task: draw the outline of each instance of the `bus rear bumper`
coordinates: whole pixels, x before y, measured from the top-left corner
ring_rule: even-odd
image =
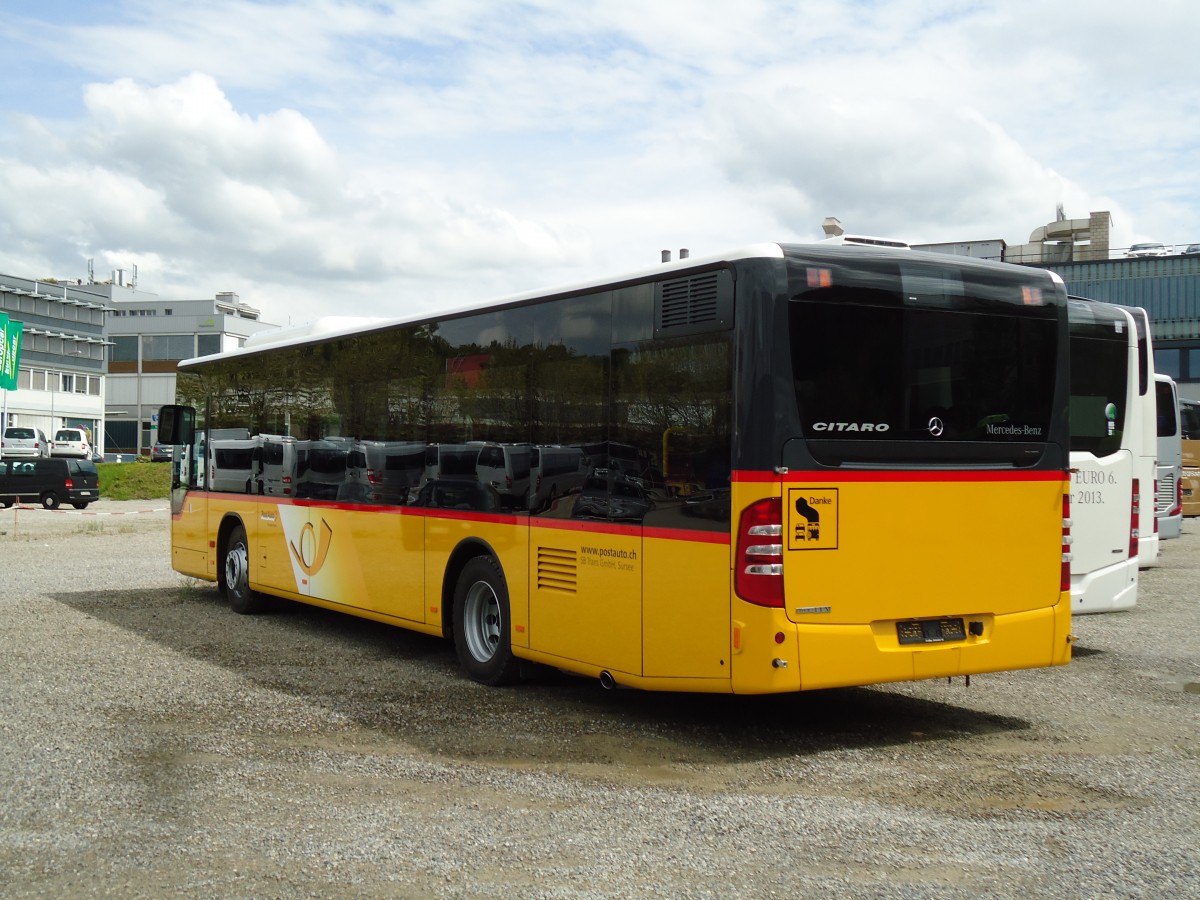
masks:
[[[1133,608],[1137,604],[1138,570],[1137,559],[1124,561],[1080,576],[1071,576],[1071,598],[1072,614],[1079,615],[1102,613]]]
[[[1070,661],[1070,609],[1068,595],[1064,593],[1056,606],[1010,614],[963,616],[967,623],[980,622],[981,634],[968,634],[964,640],[916,644],[899,644],[896,622],[880,622],[867,625],[797,625],[801,689],[805,690],[948,677],[1060,665]]]

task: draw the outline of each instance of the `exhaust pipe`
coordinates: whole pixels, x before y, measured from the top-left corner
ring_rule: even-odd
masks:
[[[610,691],[616,688],[616,683],[614,678],[609,671],[606,670],[601,672],[599,677],[601,686],[605,691]]]

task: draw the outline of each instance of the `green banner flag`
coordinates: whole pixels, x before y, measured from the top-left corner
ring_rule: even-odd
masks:
[[[0,388],[11,390],[17,390],[17,377],[23,332],[23,322],[8,319],[6,314],[0,314],[4,316],[4,321],[0,323],[3,342],[0,352]]]
[[[0,389],[7,388],[7,368],[8,332],[8,317],[6,313],[0,312]]]

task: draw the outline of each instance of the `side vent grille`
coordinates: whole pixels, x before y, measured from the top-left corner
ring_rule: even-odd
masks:
[[[538,589],[573,594],[577,593],[577,577],[578,559],[575,551],[565,549],[537,547],[537,571],[536,580]]]
[[[729,270],[717,270],[657,283],[655,329],[657,336],[718,331],[728,329],[732,324],[733,300],[733,280]]]

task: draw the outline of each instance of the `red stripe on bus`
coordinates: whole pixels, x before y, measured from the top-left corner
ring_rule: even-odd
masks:
[[[1021,470],[862,470],[836,471],[828,470],[806,471],[790,471],[784,475],[763,471],[737,470],[732,473],[732,481],[743,483],[771,483],[779,481],[786,483],[826,483],[849,482],[857,483],[900,482],[1014,482],[1037,481],[1065,481],[1067,477],[1064,470]]]
[[[674,528],[645,527],[643,537],[647,538],[686,541],[697,543],[705,543],[729,545],[731,541],[730,534],[726,532],[702,531],[696,531]]]
[[[640,526],[625,524],[612,523],[590,520],[574,520],[530,517],[530,526],[562,530],[609,534],[623,536],[639,536],[642,530]]]
[[[709,531],[697,531],[675,528],[640,527],[636,525],[611,523],[589,520],[585,521],[536,518],[530,520],[531,526],[565,530],[609,534],[633,537],[642,536],[646,538],[687,541],[699,543],[730,544],[730,535],[726,533]]]

